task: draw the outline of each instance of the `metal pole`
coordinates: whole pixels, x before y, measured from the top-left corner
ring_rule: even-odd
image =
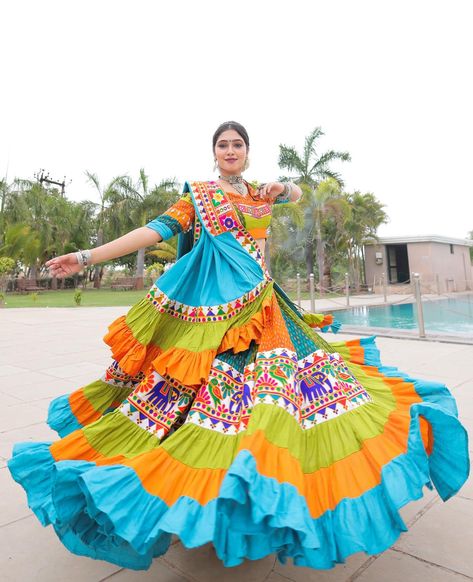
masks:
[[[384,303],[387,303],[387,289],[386,276],[386,272],[383,272],[382,275],[383,294],[384,296]]]
[[[421,297],[420,280],[420,276],[418,273],[414,273],[414,284],[416,300],[417,308],[417,314],[419,333],[419,337],[424,338],[426,337],[425,332],[425,327],[424,322],[422,301]]]
[[[350,304],[349,284],[349,277],[348,273],[345,273],[345,287],[346,301],[346,305],[349,306]]]
[[[437,294],[439,295],[441,294],[440,289],[440,280],[438,272],[436,275],[436,280]]]
[[[300,273],[297,273],[296,278],[296,283],[297,303],[300,308],[301,306],[301,286]]]
[[[310,298],[311,312],[314,313],[315,311],[315,304],[314,283],[314,275],[312,272],[309,277],[309,282]]]

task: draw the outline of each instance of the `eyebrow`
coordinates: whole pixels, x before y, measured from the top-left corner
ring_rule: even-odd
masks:
[[[243,142],[244,140],[240,138],[235,138],[237,139],[230,140],[226,139],[218,140],[217,144],[218,143],[222,143],[237,142]]]

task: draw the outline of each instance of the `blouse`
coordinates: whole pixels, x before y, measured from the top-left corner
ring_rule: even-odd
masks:
[[[261,199],[253,199],[251,195],[254,191],[250,186],[250,193],[246,196],[230,192],[225,192],[234,206],[243,224],[253,238],[258,239],[266,239],[268,235],[267,230],[270,225],[272,213],[270,205],[290,202],[286,198],[277,197],[274,201],[269,202]],[[188,231],[193,225],[195,218],[195,210],[190,193],[184,195],[165,212],[147,224],[146,226],[154,230],[160,234],[163,240],[167,240],[177,234]]]

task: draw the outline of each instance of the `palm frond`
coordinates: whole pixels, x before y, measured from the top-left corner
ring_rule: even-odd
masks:
[[[316,155],[316,151],[314,145],[318,138],[324,135],[324,133],[320,127],[316,127],[306,138],[305,141],[303,158],[306,169],[309,167],[310,159]]]
[[[310,170],[310,174],[314,173],[322,177],[326,170],[326,166],[331,162],[335,160],[347,161],[351,161],[351,155],[347,152],[338,152],[333,150],[329,150],[320,156],[313,165]]]
[[[290,173],[295,170],[301,175],[305,175],[305,170],[303,162],[299,155],[293,147],[288,147],[280,144],[279,167],[287,169]]]

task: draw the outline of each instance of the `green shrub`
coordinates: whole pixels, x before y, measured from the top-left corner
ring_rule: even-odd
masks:
[[[82,297],[82,291],[79,289],[77,289],[74,294],[74,301],[77,307],[81,305]]]

